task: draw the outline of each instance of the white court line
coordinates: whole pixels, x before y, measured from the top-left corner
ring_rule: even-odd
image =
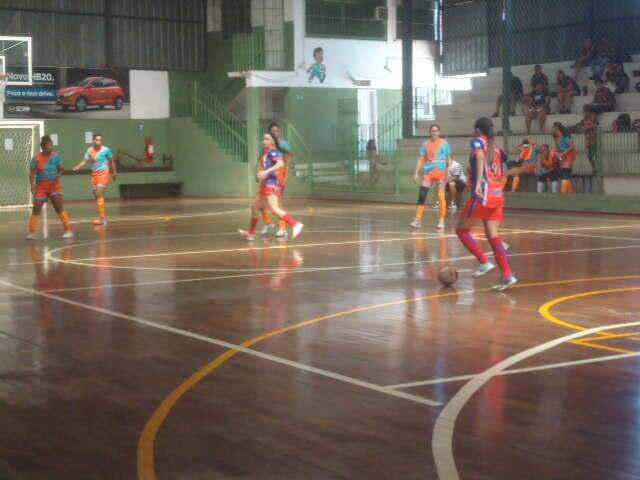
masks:
[[[394,397],[433,407],[442,405],[442,403],[426,398],[392,390],[385,387],[326,370],[289,360],[246,347],[203,335],[157,323],[137,317],[94,306],[55,295],[20,286],[1,280],[0,284],[18,291],[38,296],[120,319],[180,336],[197,340],[266,360],[293,368],[311,373],[345,383],[388,395]]]
[[[507,358],[485,371],[476,375],[455,394],[440,412],[436,421],[432,438],[432,450],[438,475],[441,480],[460,480],[453,452],[453,437],[457,418],[464,407],[475,393],[494,377],[500,374],[512,366],[526,359],[551,349],[564,343],[600,332],[613,330],[636,326],[640,326],[640,322],[631,322],[608,326],[596,327],[561,337],[531,348]]]
[[[531,367],[516,369],[511,369],[500,372],[497,376],[501,376],[541,371],[575,366],[616,360],[640,356],[640,352],[635,353],[629,353],[595,357],[595,358],[549,364]],[[471,379],[479,374],[470,374],[465,375],[406,383],[387,386],[387,388],[394,389],[405,389],[447,383],[451,383]]]
[[[475,260],[473,255],[449,258],[407,262],[400,262],[363,265],[364,264],[346,266],[324,267],[313,267],[294,269],[281,269],[267,270],[249,269],[245,270],[233,269],[197,268],[150,267],[136,266],[108,265],[109,269],[149,271],[160,271],[177,272],[181,271],[192,272],[237,272],[241,271],[252,272],[264,272],[279,273],[288,272],[292,273],[297,272],[315,272],[334,271],[371,268],[376,269],[401,266],[421,264],[443,263],[467,260]],[[525,256],[531,256],[570,253],[577,253],[601,251],[608,251],[640,248],[640,245],[628,245],[630,246],[608,247],[577,249],[557,250],[510,254],[509,258]],[[53,262],[101,269],[106,267],[97,264],[91,263],[78,262],[73,260],[65,260],[52,256],[57,250],[52,250],[46,257]],[[490,252],[486,254],[491,257],[494,253]]]
[[[271,271],[267,272],[257,271],[253,273],[234,275],[226,275],[211,277],[202,277],[185,279],[117,284],[101,284],[96,286],[80,287],[64,289],[42,290],[49,292],[68,292],[90,290],[97,288],[110,288],[139,287],[169,284],[188,283],[203,281],[210,281],[275,275],[279,273],[286,273],[290,274],[323,272],[352,269],[411,265],[454,262],[468,260],[475,260],[475,257],[471,256],[408,262],[404,262],[392,264],[366,265],[362,265],[341,267],[322,267],[291,270]],[[634,245],[630,246],[608,247],[558,251],[531,252],[515,254],[511,254],[510,257],[547,255],[553,255],[561,253],[580,253],[598,251],[608,251],[630,249],[640,249],[640,245]],[[120,267],[124,269],[143,269],[158,270],[157,268],[145,267]],[[87,266],[95,268],[101,268],[93,264],[82,264],[82,266]],[[52,260],[61,263],[67,263],[68,261],[57,259]],[[458,272],[467,272],[472,271],[464,269]],[[108,268],[121,268],[116,266],[111,266]]]

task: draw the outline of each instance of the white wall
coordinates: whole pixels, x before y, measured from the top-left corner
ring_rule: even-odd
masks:
[[[402,51],[401,42],[397,41],[392,42],[319,38],[306,37],[303,42],[303,57],[295,72],[251,72],[247,82],[247,87],[275,87],[358,88],[352,80],[368,80],[372,82],[368,88],[381,89],[400,89],[402,85]],[[429,86],[433,84],[435,76],[434,45],[424,41],[415,41],[414,46],[414,86]],[[317,47],[322,47],[324,51],[324,64],[326,68],[326,80],[321,85],[317,79],[310,83],[307,69],[314,63],[313,50]]]
[[[169,89],[169,77],[168,72],[156,71],[130,70],[131,119],[148,119],[169,118],[170,114]]]
[[[378,41],[306,37],[305,23],[306,19],[305,2],[301,0],[284,0],[286,20],[294,20],[294,53],[296,69],[292,72],[250,72],[250,76],[247,80],[247,87],[301,87],[334,88],[360,88],[353,83],[353,79],[371,81],[370,89],[400,89],[402,85],[402,42],[395,39],[396,25],[396,0],[386,0],[389,12],[387,41]],[[414,41],[414,83],[416,87],[433,85],[435,77],[435,44],[424,41]],[[313,62],[313,50],[319,46],[324,49],[327,78],[322,85],[316,80],[312,83],[308,82],[309,74],[305,71]]]

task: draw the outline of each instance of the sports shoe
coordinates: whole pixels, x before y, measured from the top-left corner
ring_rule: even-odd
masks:
[[[495,266],[492,262],[488,262],[480,265],[476,271],[472,273],[472,277],[475,278],[479,278],[485,275],[495,268]]]
[[[516,277],[512,275],[511,277],[507,278],[503,278],[500,283],[492,287],[493,291],[501,292],[507,289],[517,283],[517,281],[518,281]]]
[[[248,231],[240,229],[239,228],[238,233],[241,235],[245,237],[247,241],[254,241],[255,237],[255,235],[251,234]]]
[[[291,238],[294,239],[298,237],[303,229],[304,225],[302,223],[298,222],[292,229],[292,231]]]
[[[414,229],[420,229],[422,228],[422,224],[417,220],[414,220],[414,221],[410,223],[410,227]]]
[[[33,240],[35,239],[35,235],[32,233],[28,233],[25,238],[27,240]]]
[[[92,223],[97,226],[106,226],[107,224],[107,219],[105,218],[97,218],[99,219],[95,219]]]
[[[265,236],[269,234],[274,228],[274,225],[272,224],[266,224],[268,225],[264,225],[260,233],[261,236]]]
[[[287,230],[280,229],[276,234],[276,238],[286,238],[288,235]]]
[[[445,224],[444,219],[441,218],[438,223],[437,225],[437,229],[441,230],[445,229]]]
[[[449,207],[449,210],[453,211],[457,210],[457,205],[455,203],[451,203]]]
[[[63,239],[70,239],[75,237],[74,232],[71,230],[67,230],[69,231],[65,231],[62,236]]]

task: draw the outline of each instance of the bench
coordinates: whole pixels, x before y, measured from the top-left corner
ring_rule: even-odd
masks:
[[[131,184],[120,184],[119,186],[121,199],[126,200],[136,198],[149,198],[172,197],[177,197],[182,195],[183,182],[167,182],[165,183]]]

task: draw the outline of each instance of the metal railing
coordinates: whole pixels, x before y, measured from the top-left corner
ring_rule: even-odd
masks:
[[[418,151],[418,142],[414,140],[404,145],[402,140],[398,147],[390,151],[380,148],[377,152],[367,151],[361,139],[367,137],[364,132],[351,146],[341,146],[331,151],[322,152],[321,157],[314,152],[315,157],[323,160],[314,162],[312,174],[312,187],[314,192],[335,192],[395,194],[414,194],[417,187],[413,179]],[[572,173],[574,188],[577,193],[604,193],[604,180],[610,177],[640,177],[640,132],[615,133],[601,130],[598,134],[593,159],[596,169],[590,163],[588,150],[584,133],[578,133],[571,135],[578,151],[578,158]],[[553,145],[553,140],[550,134],[536,134],[532,135],[514,134],[506,137],[498,136],[495,142],[506,150],[510,159],[518,159],[518,146],[525,138],[537,143]],[[454,145],[453,154],[454,158],[467,168],[468,145],[469,137],[448,139]],[[536,192],[536,175],[523,175],[520,192]]]
[[[236,72],[251,70],[265,70],[265,40],[263,31],[253,31],[248,33],[237,33],[233,35],[232,42],[233,68]]]
[[[172,85],[171,100],[172,117],[190,117],[199,126],[227,153],[231,156],[233,160],[247,162],[247,129],[245,123],[233,114],[216,96],[198,82],[190,81]]]

